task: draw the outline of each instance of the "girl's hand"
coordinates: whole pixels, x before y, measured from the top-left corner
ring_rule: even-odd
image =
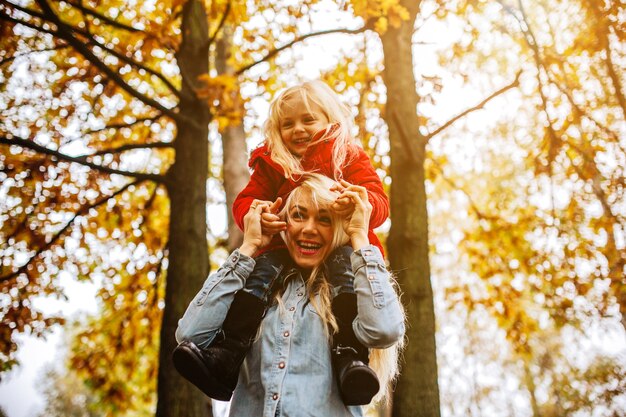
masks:
[[[264,201],[258,202],[255,200],[250,207],[248,212],[244,217],[244,234],[242,246],[239,249],[241,253],[248,256],[252,256],[260,249],[269,244],[274,234],[269,234],[263,231],[261,217],[264,211],[269,209],[271,205]]]
[[[355,206],[351,199],[346,196],[342,195],[335,200],[335,202],[331,206],[336,213],[342,217],[349,217],[353,213]],[[341,184],[353,185],[345,181],[342,180],[343,183],[336,183],[331,187],[331,191],[336,191],[342,194],[345,189],[345,186]]]
[[[276,215],[282,203],[282,198],[279,197],[275,202],[263,202],[264,209],[261,215],[261,224],[262,230],[264,234],[273,235],[287,229],[286,228],[286,222],[281,220],[279,216]]]
[[[368,234],[370,217],[372,210],[372,206],[369,201],[366,188],[361,186],[353,185],[341,179],[340,184],[343,188],[341,191],[342,195],[338,199],[348,200],[348,203],[341,203],[336,202],[340,207],[346,209],[352,205],[351,213],[343,220],[343,226],[346,233],[350,238],[354,250],[356,251],[369,244]]]

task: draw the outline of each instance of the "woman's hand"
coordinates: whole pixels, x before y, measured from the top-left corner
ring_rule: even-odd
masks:
[[[348,213],[343,222],[344,231],[350,238],[353,249],[356,251],[369,244],[368,234],[370,217],[372,210],[372,206],[369,201],[367,191],[365,187],[354,185],[342,179],[339,184],[334,189],[340,191],[341,195],[333,205],[333,207],[338,213],[343,215]]]
[[[280,198],[275,203],[255,200],[251,205],[248,212],[244,217],[244,234],[242,246],[239,249],[241,253],[248,256],[252,256],[260,249],[269,244],[274,234],[265,230],[262,225],[262,215],[269,211],[270,213],[274,210],[276,205],[280,206]]]

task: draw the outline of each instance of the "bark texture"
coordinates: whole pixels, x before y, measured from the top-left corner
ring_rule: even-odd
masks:
[[[234,222],[232,211],[233,202],[238,194],[245,186],[249,180],[250,174],[247,168],[247,150],[245,138],[245,134],[242,123],[235,126],[228,126],[222,133],[224,186],[228,216],[228,249],[231,251],[240,246],[243,240],[243,233]]]
[[[392,183],[390,193],[392,223],[387,242],[388,253],[392,269],[396,274],[404,295],[403,300],[408,316],[407,337],[408,341],[404,356],[402,372],[394,393],[393,417],[440,417],[440,410],[435,341],[435,321],[432,286],[430,280],[428,233],[428,219],[426,199],[424,166],[426,138],[419,133],[419,123],[416,111],[419,98],[416,91],[412,47],[413,26],[419,9],[420,1],[404,0],[402,4],[410,11],[410,19],[397,28],[390,28],[382,37],[385,67],[383,75],[387,90],[387,100],[385,118],[389,129]]]
[[[193,91],[198,75],[208,72],[208,40],[207,17],[202,1],[190,0],[184,5],[182,21],[183,40],[177,57],[183,80],[182,87],[182,98],[179,106],[180,112],[195,122],[178,126],[175,144],[176,160],[168,172],[167,185],[170,201],[169,258],[163,316],[160,340],[157,417],[197,417],[211,415],[207,399],[198,389],[179,376],[173,366],[171,354],[176,345],[175,329],[188,304],[200,288],[210,269],[206,233],[206,184],[209,157],[208,136],[208,124],[211,118],[207,104],[197,99]]]

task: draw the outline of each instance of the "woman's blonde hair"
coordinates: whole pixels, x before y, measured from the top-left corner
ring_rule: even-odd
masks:
[[[328,177],[318,174],[306,174],[302,183],[290,193],[279,215],[289,223],[290,217],[289,209],[304,199],[309,198],[318,209],[327,209],[330,215],[333,229],[333,235],[329,247],[324,255],[324,261],[333,250],[349,242],[349,237],[345,232],[342,225],[343,218],[339,216],[330,208],[335,199],[339,196],[339,192],[329,191],[334,181]],[[309,301],[321,317],[329,340],[338,330],[338,324],[332,313],[331,304],[334,296],[333,288],[328,279],[323,263],[313,269],[306,281],[307,292],[309,296]],[[378,376],[381,388],[372,403],[387,399],[391,382],[399,375],[399,357],[404,345],[404,338],[390,347],[383,349],[370,349],[370,366]],[[282,300],[279,293],[275,296],[282,309]],[[390,275],[394,287],[398,292],[398,286]],[[285,239],[285,232],[281,232],[283,239]]]
[[[288,88],[275,97],[270,105],[269,116],[264,126],[265,140],[269,150],[271,158],[283,168],[286,177],[293,180],[306,173],[303,169],[299,159],[290,152],[282,139],[280,129],[287,101],[295,97],[300,97],[306,106],[307,111],[312,112],[311,108],[312,104],[318,105],[329,122],[324,134],[320,137],[318,141],[333,139],[334,141],[332,156],[334,180],[342,179],[342,168],[347,161],[350,146],[358,146],[352,135],[354,124],[354,118],[348,106],[341,102],[337,94],[326,84],[319,80],[313,80]]]

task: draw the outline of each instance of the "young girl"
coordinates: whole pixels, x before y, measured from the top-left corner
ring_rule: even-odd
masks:
[[[212,399],[229,400],[236,385],[241,365],[268,306],[272,289],[282,284],[276,279],[292,262],[278,233],[286,230],[286,223],[276,214],[282,202],[298,184],[306,173],[316,172],[337,180],[335,190],[340,192],[352,184],[365,187],[372,210],[368,234],[369,242],[382,250],[382,246],[372,229],[381,225],[388,218],[389,205],[380,180],[365,153],[352,136],[353,118],[349,109],[327,85],[320,81],[312,81],[287,89],[272,102],[265,128],[266,142],[252,153],[249,164],[254,170],[249,182],[233,204],[233,215],[241,229],[245,214],[252,208],[262,206],[261,224],[264,235],[276,235],[271,243],[256,257],[254,270],[247,280],[242,292],[248,294],[235,297],[220,337],[216,337],[207,348],[200,349],[190,343],[178,347],[175,353],[177,367],[183,376],[201,362],[206,368],[206,373],[215,377],[201,383],[193,382]],[[332,359],[339,391],[346,406],[368,404],[380,388],[376,374],[369,367],[369,351],[357,339],[351,326],[357,314],[357,298],[353,287],[354,276],[350,262],[351,246],[343,246],[336,249],[327,259],[324,266],[334,288],[331,310],[337,325],[333,338]],[[318,263],[321,255],[319,242],[312,237],[298,240],[298,266]],[[337,214],[347,216],[355,209],[349,197],[339,196],[332,207]],[[229,334],[238,335],[234,339]]]

